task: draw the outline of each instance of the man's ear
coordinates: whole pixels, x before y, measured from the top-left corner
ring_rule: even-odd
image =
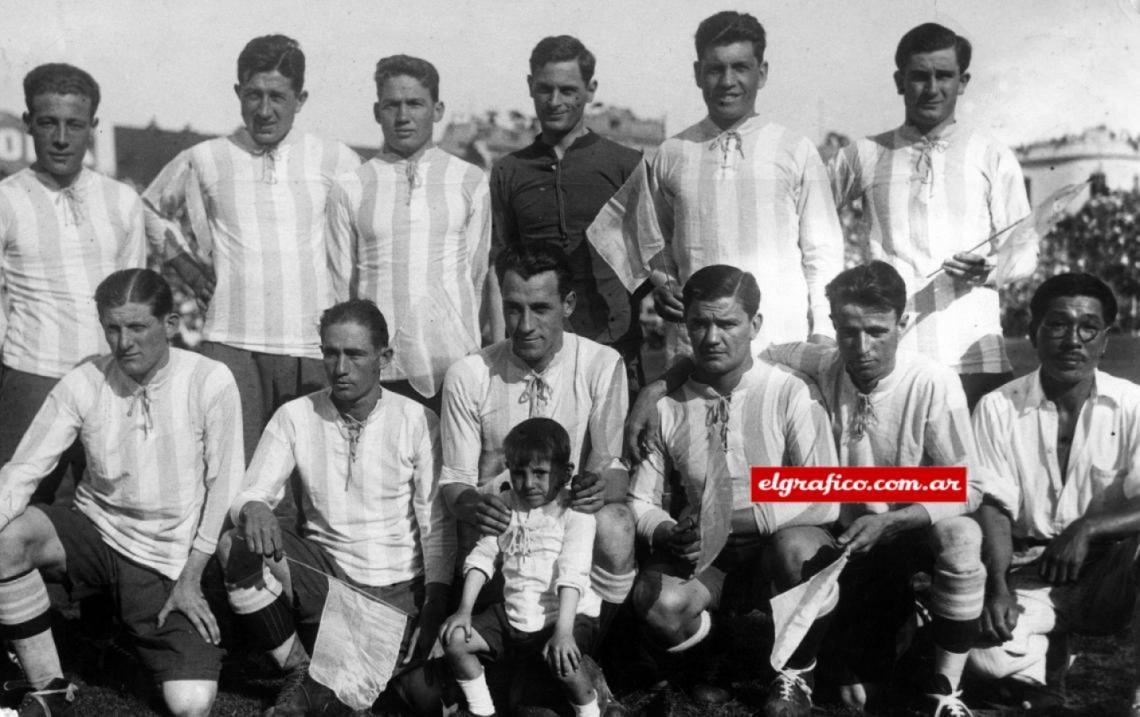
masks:
[[[172,340],[179,332],[181,325],[181,319],[180,314],[171,311],[165,318],[163,322],[167,340]]]
[[[386,346],[379,352],[380,362],[380,366],[382,370],[387,368],[390,364],[394,355],[394,351],[390,346]]]
[[[957,94],[959,95],[963,95],[970,80],[971,76],[969,72],[963,72],[960,76],[960,81]]]
[[[693,67],[694,79],[695,83],[698,87],[702,87],[701,76],[701,62],[698,60],[693,63]]]
[[[298,102],[297,112],[300,111],[307,100],[309,96],[308,90],[303,90],[297,94]]]
[[[904,74],[902,70],[897,70],[892,74],[898,95],[905,95],[905,90],[903,82],[904,78]]]
[[[763,324],[763,315],[757,311],[757,314],[751,318],[750,335],[753,340],[758,336]]]
[[[568,318],[573,314],[576,303],[576,295],[574,291],[570,290],[563,299],[563,317]]]
[[[904,312],[899,318],[897,323],[900,333],[904,332],[909,326],[911,318],[911,314],[904,311]]]
[[[441,121],[444,115],[445,111],[445,106],[443,101],[439,101],[435,103],[433,110],[433,123],[437,123]]]

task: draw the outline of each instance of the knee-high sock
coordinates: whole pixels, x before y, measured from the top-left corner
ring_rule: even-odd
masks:
[[[801,671],[807,670],[813,667],[820,646],[832,622],[839,600],[839,586],[835,585],[828,595],[826,602],[804,636],[797,648],[787,660],[786,667],[792,670]]]
[[[226,584],[228,600],[237,618],[237,622],[245,632],[254,647],[271,653],[281,666],[286,666],[295,638],[292,611],[283,592],[283,587],[266,565],[262,565],[260,573],[244,576],[237,580]]]
[[[490,715],[495,713],[495,709],[487,683],[484,671],[474,678],[470,680],[456,679],[457,683],[468,703],[469,711],[474,715]]]
[[[963,525],[959,530],[949,531],[943,536],[941,553],[937,557],[932,584],[931,597],[932,628],[935,647],[935,671],[946,676],[952,688],[957,689],[970,650],[976,643],[980,627],[980,618],[984,603],[986,572],[980,558],[980,530],[967,517],[957,521]]]
[[[63,676],[58,655],[51,631],[50,600],[40,573],[35,569],[0,582],[0,637],[10,641],[30,683],[37,688],[41,688],[55,678]]]

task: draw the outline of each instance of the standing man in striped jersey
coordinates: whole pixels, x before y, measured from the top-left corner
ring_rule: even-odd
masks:
[[[64,678],[52,635],[46,579],[65,584],[73,599],[108,594],[141,662],[159,686],[169,712],[177,716],[208,716],[216,693],[222,655],[218,623],[201,590],[201,574],[215,550],[227,508],[241,486],[243,467],[238,391],[229,370],[218,362],[168,346],[179,325],[169,285],[153,270],[131,269],[111,273],[93,292],[99,319],[111,352],[72,369],[53,388],[10,461],[0,471],[0,637],[10,642],[34,690],[21,705],[20,714],[71,715],[76,688]],[[75,508],[27,505],[34,489],[78,437],[88,457],[87,471],[76,492]]]
[[[438,413],[441,401],[439,392],[445,372],[453,362],[502,336],[501,315],[487,285],[490,247],[490,210],[487,180],[482,170],[437,148],[432,142],[433,126],[443,117],[444,105],[439,99],[439,75],[434,65],[422,59],[401,55],[380,59],[374,75],[378,94],[373,113],[384,134],[382,152],[353,173],[339,179],[328,200],[328,257],[335,299],[365,298],[375,302],[390,322],[394,355],[383,376],[386,388],[427,404]]]
[[[707,674],[705,667],[719,656],[708,651],[712,612],[718,608],[727,582],[760,571],[774,594],[788,590],[811,576],[807,564],[838,553],[825,526],[839,516],[837,503],[752,503],[749,466],[833,466],[838,464],[827,413],[816,391],[802,375],[753,359],[750,344],[761,327],[760,290],[753,275],[722,264],[699,269],[684,286],[683,299],[696,368],[690,380],[658,402],[662,416],[657,448],[637,466],[630,484],[629,502],[637,521],[637,534],[652,552],[635,585],[632,602],[656,641],[672,653],[688,653],[692,672]],[[769,688],[763,714],[769,717],[805,717],[811,713],[815,657],[839,598],[835,589],[802,641]],[[729,694],[720,686],[694,684],[693,698],[712,703],[727,701]],[[674,520],[661,501],[669,484],[674,496],[685,496],[681,520]]]
[[[183,253],[172,262],[201,300],[209,301],[201,351],[231,368],[241,393],[247,463],[273,410],[283,402],[325,385],[316,326],[322,309],[332,303],[325,251],[325,202],[335,178],[358,167],[360,159],[346,146],[291,129],[309,94],[304,89],[305,57],[297,41],[280,34],[251,39],[238,57],[236,93],[245,127],[230,136],[206,141],[179,154],[146,189],[148,233],[178,243]],[[184,216],[191,222],[197,251],[182,233],[179,220]]]
[[[355,299],[332,306],[321,316],[320,329],[324,365],[331,387],[288,402],[275,413],[260,442],[248,472],[249,483],[230,508],[236,529],[226,534],[219,545],[219,558],[225,569],[228,595],[249,645],[269,651],[278,664],[291,672],[278,698],[274,715],[331,714],[342,707],[333,692],[307,675],[307,657],[313,651],[332,576],[417,618],[419,643],[410,645],[411,633],[404,635],[404,653],[426,656],[445,617],[455,549],[455,527],[438,494],[440,459],[438,418],[424,406],[380,387],[381,370],[392,357],[386,320],[371,300]],[[283,523],[271,512],[292,472],[300,475],[304,523],[299,529]]]
[[[602,243],[636,248],[630,262],[638,268],[649,264],[658,313],[669,322],[670,354],[687,353],[680,288],[698,269],[711,264],[732,265],[752,273],[766,296],[772,297],[760,342],[833,341],[824,287],[843,267],[843,238],[823,164],[814,145],[806,138],[757,116],[756,99],[768,76],[765,30],[753,15],[726,10],[704,20],[697,29],[694,77],[702,92],[709,116],[664,142],[649,164],[643,183],[627,211],[635,212],[636,221],[614,220],[623,237],[606,236]]]
[[[550,242],[567,254],[571,268],[571,286],[577,299],[568,323],[576,335],[632,353],[636,348],[616,345],[628,332],[631,314],[629,296],[619,282],[595,259],[584,232],[611,196],[625,183],[639,163],[640,153],[588,130],[584,115],[597,87],[594,55],[576,38],[564,35],[542,39],[531,52],[527,83],[541,131],[532,144],[500,159],[493,168],[491,185],[496,248],[518,242]]]
[[[83,162],[98,122],[96,114],[100,100],[100,87],[87,72],[67,64],[46,64],[33,69],[24,79],[27,131],[32,137],[37,161],[0,183],[0,281],[8,294],[5,306],[7,325],[2,346],[3,365],[0,369],[0,465],[8,462],[49,392],[61,377],[86,358],[105,353],[108,347],[100,332],[93,296],[98,282],[117,269],[145,266],[146,250],[142,205],[136,193],[125,185],[84,168]],[[77,481],[82,470],[82,451],[77,443],[38,487],[32,502],[50,502],[64,473],[70,466]]]
[[[1002,284],[1029,276],[1037,265],[1037,245],[996,267],[993,256],[997,243],[974,247],[1030,213],[1020,163],[1005,145],[956,121],[956,102],[967,88],[972,48],[967,39],[938,24],[926,23],[906,32],[896,49],[894,82],[905,107],[905,123],[899,128],[858,141],[837,154],[829,167],[836,203],[841,206],[860,198],[871,219],[870,256],[892,264],[906,280],[912,324],[903,337],[902,346],[930,357],[959,373],[971,409],[982,395],[1013,378],[1002,336],[998,290]]]

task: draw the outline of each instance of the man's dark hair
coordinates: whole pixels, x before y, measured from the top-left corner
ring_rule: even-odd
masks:
[[[1030,301],[1030,336],[1035,335],[1049,305],[1055,298],[1084,296],[1096,299],[1100,301],[1106,326],[1110,326],[1115,322],[1118,309],[1118,302],[1112,290],[1104,281],[1093,275],[1086,273],[1063,273],[1048,278],[1036,289]]]
[[[256,74],[277,71],[283,76],[289,79],[295,93],[303,92],[305,69],[305,56],[298,42],[284,35],[276,34],[258,37],[250,41],[243,49],[237,61],[237,77],[240,85]]]
[[[323,340],[325,330],[332,326],[347,323],[354,323],[368,330],[370,334],[373,346],[378,350],[387,348],[389,340],[389,333],[387,323],[381,311],[373,301],[366,299],[352,299],[334,305],[323,312],[319,321],[319,333]]]
[[[505,437],[503,443],[504,460],[508,466],[523,467],[538,461],[548,460],[552,467],[566,467],[570,461],[570,440],[567,432],[563,426],[553,419],[541,417],[527,419],[514,426]]]
[[[439,102],[439,85],[440,79],[437,69],[429,62],[420,58],[401,54],[383,58],[377,63],[374,76],[378,97],[384,83],[390,78],[400,76],[407,76],[416,80],[429,91],[433,102]]]
[[[748,316],[753,317],[758,312],[761,299],[761,293],[756,280],[752,274],[728,265],[709,265],[694,273],[685,284],[682,294],[682,302],[686,312],[694,301],[713,301],[727,297],[737,300]]]
[[[556,246],[545,242],[530,242],[509,244],[498,256],[495,261],[496,275],[501,285],[507,272],[512,271],[516,273],[525,281],[536,275],[549,271],[555,272],[557,278],[559,297],[564,299],[571,289],[571,272],[569,262],[564,252]]]
[[[960,72],[965,74],[970,64],[972,53],[972,47],[969,41],[948,28],[936,23],[926,23],[909,30],[900,40],[895,55],[896,68],[901,71],[910,58],[915,54],[932,52],[954,48]]]
[[[24,77],[23,84],[26,106],[29,113],[33,112],[33,101],[35,97],[46,94],[66,95],[71,94],[87,97],[91,104],[91,117],[94,118],[101,99],[100,87],[89,73],[75,66],[64,63],[50,63],[37,66]]]
[[[766,33],[760,22],[753,15],[732,11],[722,11],[707,18],[699,24],[695,37],[695,42],[698,62],[702,57],[707,49],[739,42],[751,42],[757,62],[763,62],[766,48]]]
[[[874,260],[868,263],[853,267],[838,274],[824,289],[833,314],[841,305],[854,304],[868,308],[884,311],[893,310],[897,317],[902,317],[905,311],[907,296],[906,285],[899,273],[890,265],[882,261]]]
[[[101,281],[97,287],[94,296],[98,313],[101,317],[106,311],[132,303],[149,305],[153,316],[161,320],[173,312],[174,304],[172,290],[164,278],[153,270],[133,268],[114,272]]]
[[[530,71],[532,75],[547,64],[570,61],[577,61],[583,81],[588,84],[593,78],[596,66],[596,58],[577,38],[567,35],[545,37],[535,46],[529,58]]]

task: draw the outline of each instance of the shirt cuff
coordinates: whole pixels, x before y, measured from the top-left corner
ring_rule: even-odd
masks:
[[[478,476],[477,471],[470,471],[457,469],[443,465],[440,472],[440,478],[439,485],[458,484],[464,485],[477,486],[478,480]]]
[[[661,509],[654,509],[646,512],[637,518],[636,529],[637,535],[642,538],[651,549],[653,548],[652,542],[653,536],[658,526],[671,519],[668,513]]]

